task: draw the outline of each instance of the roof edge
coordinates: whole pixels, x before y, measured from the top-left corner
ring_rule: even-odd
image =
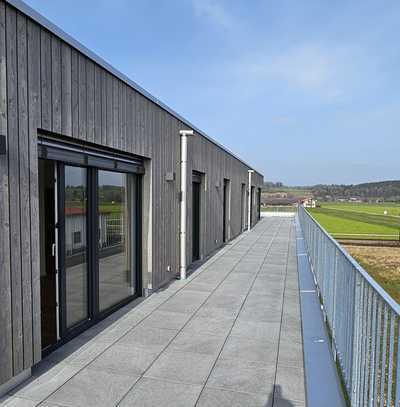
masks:
[[[5,2],[9,4],[42,26],[65,42],[108,71],[116,77],[141,94],[148,99],[192,129],[212,143],[226,152],[246,166],[258,173],[261,177],[263,174],[256,170],[231,151],[209,136],[167,105],[147,91],[142,87],[127,76],[115,68],[106,61],[64,31],[30,6],[21,0],[5,0]]]

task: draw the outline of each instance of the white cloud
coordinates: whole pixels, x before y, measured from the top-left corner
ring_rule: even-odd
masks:
[[[312,89],[324,87],[335,78],[336,61],[334,56],[324,51],[321,47],[311,45],[307,45],[296,48],[290,49],[285,53],[279,55],[271,61],[271,63],[264,67],[265,74],[272,76],[279,77],[294,85],[307,89]]]
[[[255,55],[243,58],[236,67],[238,76],[247,77],[247,86],[252,83],[262,87],[261,83],[280,83],[291,90],[299,91],[328,100],[337,100],[343,97],[358,83],[363,69],[359,67],[365,65],[365,56],[359,48],[348,46],[334,46],[315,44],[304,44],[290,48],[274,54],[259,52]]]
[[[192,0],[193,7],[196,15],[200,18],[205,18],[214,24],[221,28],[225,29],[229,29],[234,25],[233,20],[231,16],[224,7],[220,1],[216,0]]]

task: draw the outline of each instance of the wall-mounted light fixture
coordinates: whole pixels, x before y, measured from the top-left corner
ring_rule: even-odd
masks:
[[[5,155],[7,151],[6,144],[6,136],[4,135],[0,135],[0,155]]]
[[[175,172],[166,172],[165,175],[165,181],[170,182],[176,181],[175,180]]]

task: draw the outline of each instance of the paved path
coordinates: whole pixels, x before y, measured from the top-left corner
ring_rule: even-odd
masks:
[[[152,406],[169,407],[286,407],[305,406],[304,381],[296,251],[296,241],[293,218],[264,218],[251,232],[242,235],[223,248],[185,281],[176,281],[164,290],[154,294],[144,301],[126,307],[52,354],[35,369],[33,378],[0,403],[5,406],[42,407],[60,406],[73,407],[131,406],[146,407]]]

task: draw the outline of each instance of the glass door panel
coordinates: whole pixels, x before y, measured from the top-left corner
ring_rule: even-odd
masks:
[[[105,310],[119,303],[135,294],[135,246],[136,226],[135,222],[136,204],[136,179],[134,175],[102,170],[98,170],[98,185],[97,189],[98,199],[98,228],[99,308],[100,312]]]
[[[88,258],[87,235],[87,218],[88,214],[87,201],[88,192],[87,183],[87,168],[68,166],[64,166],[64,207],[65,227],[64,246],[65,266],[64,270],[65,276],[65,300],[66,328],[69,328],[84,320],[88,319],[89,315],[88,304]]]

